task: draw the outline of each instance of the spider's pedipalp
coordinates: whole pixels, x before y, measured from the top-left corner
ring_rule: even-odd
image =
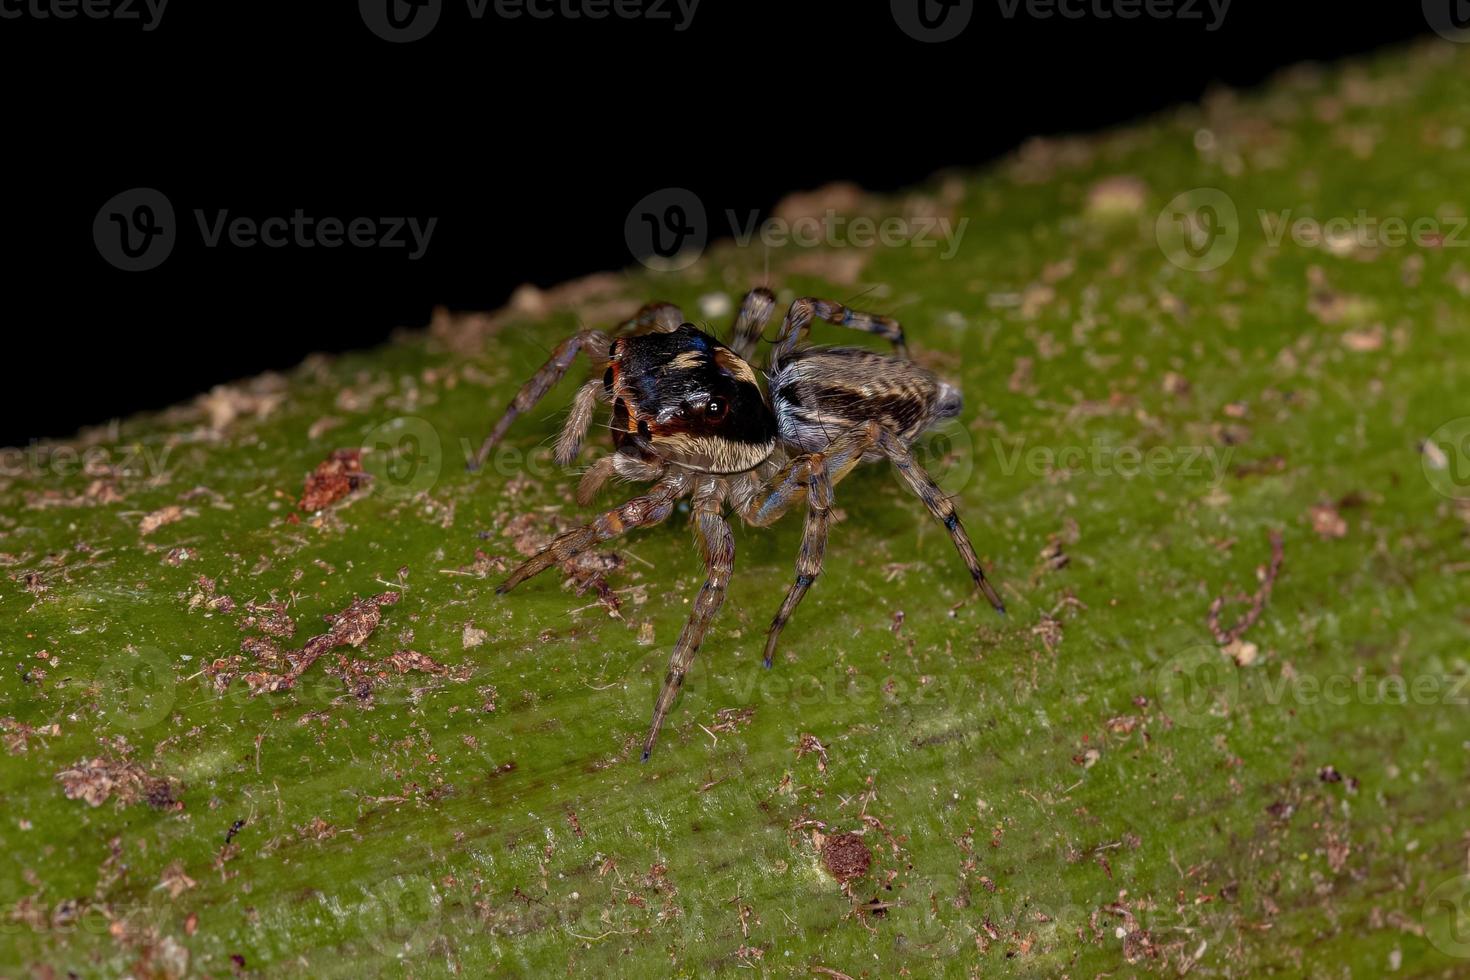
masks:
[[[591,380],[579,388],[570,412],[558,436],[553,457],[558,466],[568,466],[574,461],[590,426],[598,403],[607,400],[601,380]]]

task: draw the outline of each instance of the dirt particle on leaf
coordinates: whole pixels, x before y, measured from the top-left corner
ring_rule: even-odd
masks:
[[[300,651],[287,651],[281,654],[291,666],[284,675],[273,672],[257,671],[242,676],[253,695],[290,689],[299,677],[325,653],[340,646],[360,647],[381,622],[381,608],[397,604],[402,594],[390,591],[364,599],[355,599],[344,611],[324,617],[330,625],[328,632],[310,638]]]
[[[461,636],[463,649],[472,649],[481,646],[489,637],[488,631],[476,627],[471,623],[467,623],[463,628]]]
[[[160,809],[177,808],[176,788],[169,779],[151,776],[142,766],[125,759],[108,759],[97,757],[83,760],[56,775],[67,799],[81,799],[93,808],[115,797],[120,805],[129,805],[142,801]]]
[[[405,673],[414,670],[435,674],[443,674],[448,672],[448,668],[423,654],[412,650],[400,650],[387,658],[388,664],[399,673]]]
[[[866,876],[871,867],[872,859],[871,851],[861,836],[853,833],[842,833],[826,838],[821,850],[821,856],[825,869],[838,881],[844,884]]]
[[[185,891],[196,887],[197,883],[184,872],[182,860],[175,860],[166,867],[160,877],[159,888],[167,890],[171,899],[176,899]]]
[[[273,637],[284,639],[294,636],[296,629],[296,623],[286,612],[286,605],[278,600],[262,604],[247,603],[246,608],[247,615],[239,624],[241,629],[253,629]]]
[[[1313,529],[1322,540],[1340,539],[1346,536],[1348,529],[1347,523],[1335,505],[1329,503],[1315,505],[1310,508],[1309,515]]]
[[[1089,215],[1103,219],[1123,218],[1136,214],[1144,208],[1147,202],[1148,186],[1141,178],[1133,175],[1123,174],[1101,178],[1088,189],[1086,209]]]
[[[816,755],[818,768],[821,773],[826,773],[828,766],[828,757],[827,748],[814,734],[801,733],[796,750],[796,755],[798,759],[810,754]]]
[[[756,709],[752,706],[735,708],[726,708],[718,710],[710,727],[711,731],[719,733],[732,733],[752,722]]]
[[[168,505],[145,515],[140,522],[139,529],[142,536],[150,535],[161,527],[178,521],[192,513],[179,505]]]
[[[335,451],[307,477],[299,507],[303,512],[314,512],[325,508],[357,490],[368,478],[361,468],[361,449],[340,449]]]

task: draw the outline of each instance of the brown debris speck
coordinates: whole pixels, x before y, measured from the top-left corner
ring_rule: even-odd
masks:
[[[1220,616],[1228,597],[1221,595],[1212,602],[1207,614],[1207,623],[1216,640],[1222,647],[1227,646],[1240,638],[1260,617],[1269,598],[1284,561],[1284,545],[1281,533],[1273,529],[1268,534],[1271,551],[1270,565],[1257,567],[1257,576],[1261,583],[1260,588],[1252,597],[1240,593],[1236,598],[1250,602],[1250,608],[1235,625],[1226,630],[1220,624]]]
[[[1347,524],[1335,505],[1330,504],[1319,504],[1310,508],[1309,515],[1313,529],[1322,540],[1340,539],[1346,536],[1348,529]]]
[[[98,807],[108,799],[115,797],[120,805],[129,805],[143,800],[158,809],[176,808],[177,800],[174,786],[168,779],[151,776],[143,767],[125,759],[112,760],[97,757],[83,760],[56,775],[67,799],[83,799],[90,807]]]
[[[318,511],[345,497],[360,487],[368,477],[362,470],[360,449],[345,449],[335,451],[307,477],[302,498],[299,503],[299,509],[305,512]]]
[[[864,877],[870,869],[872,860],[871,852],[861,836],[853,833],[841,833],[827,838],[821,850],[821,855],[825,869],[842,884]]]
[[[163,526],[176,522],[184,517],[187,513],[184,508],[178,505],[168,505],[145,515],[139,523],[140,535],[146,536],[151,534]]]
[[[183,863],[179,860],[175,860],[165,868],[160,878],[159,887],[168,891],[170,899],[177,899],[184,891],[196,887],[197,883],[184,872]]]
[[[827,747],[814,735],[809,733],[802,733],[796,749],[796,755],[798,759],[810,754],[816,754],[818,770],[822,773],[827,773],[828,761]]]
[[[387,658],[387,663],[400,674],[415,670],[435,674],[443,674],[448,672],[448,668],[442,665],[423,654],[410,650],[401,650]]]

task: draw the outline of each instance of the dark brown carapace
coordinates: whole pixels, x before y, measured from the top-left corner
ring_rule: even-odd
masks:
[[[521,390],[481,447],[473,465],[481,464],[518,415],[530,409],[561,379],[579,352],[586,353],[600,373],[580,388],[556,444],[555,458],[562,466],[573,462],[599,405],[610,405],[614,451],[594,461],[580,483],[577,499],[585,505],[611,477],[652,484],[648,491],[562,535],[514,570],[496,591],[502,594],[545,569],[612,537],[667,520],[679,498],[691,499],[691,517],[706,565],[706,579],[675,647],[642,752],[647,760],[699,647],[723,601],[734,561],[734,542],[725,514],[731,510],[749,525],[768,526],[805,499],[806,519],[795,579],[767,634],[764,663],[770,667],[782,628],[822,570],[834,487],[860,462],[888,458],[907,487],[946,528],[978,588],[1000,613],[1005,608],[987,578],[954,506],[914,458],[910,446],[923,432],[961,412],[960,391],[907,359],[902,331],[895,321],[824,300],[803,297],[792,302],[767,358],[764,389],[751,363],[776,304],[769,289],[748,292],[736,316],[728,346],[685,322],[676,306],[655,302],[611,334],[586,329],[560,344],[548,362]],[[883,336],[895,345],[894,356],[863,349],[800,346],[814,319]]]

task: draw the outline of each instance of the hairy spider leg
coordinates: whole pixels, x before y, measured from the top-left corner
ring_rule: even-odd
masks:
[[[685,677],[714,617],[723,603],[734,562],[734,539],[729,525],[721,515],[725,493],[724,481],[712,480],[700,488],[693,505],[693,520],[699,545],[706,565],[707,576],[671,656],[665,680],[656,701],[651,725],[642,749],[642,760],[647,762],[666,718],[683,684]]]
[[[753,497],[742,514],[748,522],[762,527],[776,521],[805,492],[809,497],[809,509],[797,563],[797,577],[768,631],[764,662],[768,668],[772,664],[779,634],[822,569],[833,487],[849,474],[868,449],[876,447],[889,459],[904,482],[949,533],[977,588],[1000,614],[1005,615],[1005,605],[986,576],[953,503],[916,460],[902,440],[880,424],[871,421],[860,429],[841,434],[824,452],[796,458],[767,483],[767,488]],[[811,461],[820,458],[818,466]]]
[[[684,322],[683,312],[676,304],[662,301],[654,301],[644,305],[634,316],[620,324],[614,332],[620,334],[637,328],[650,327],[656,332],[673,332]]]
[[[516,418],[533,407],[562,379],[579,352],[584,352],[596,363],[606,360],[610,338],[605,332],[594,330],[583,330],[559,344],[545,364],[520,388],[510,405],[485,439],[469,465],[468,469],[477,470],[500,441]],[[590,423],[590,411],[580,422],[584,427]],[[581,436],[568,440],[580,444]]]
[[[769,526],[806,495],[808,505],[801,546],[796,561],[796,577],[768,630],[763,663],[768,669],[772,664],[778,638],[784,626],[822,570],[829,531],[832,487],[855,467],[873,442],[865,428],[842,433],[823,452],[806,455],[793,460],[767,482],[761,491],[752,496],[740,512],[746,522],[755,526]]]
[[[776,300],[771,290],[758,286],[746,293],[738,309],[732,325],[730,347],[740,358],[749,362],[753,361],[764,330],[774,312]]]
[[[837,302],[804,296],[793,301],[786,314],[770,355],[770,365],[772,372],[778,368],[781,359],[790,354],[808,333],[813,319],[819,319],[832,324],[879,335],[891,341],[896,354],[907,359],[907,349],[902,328],[898,322],[890,317],[853,310]]]
[[[631,499],[618,507],[605,511],[588,524],[565,532],[558,536],[545,548],[522,563],[496,589],[496,595],[503,595],[521,583],[555,564],[572,559],[594,545],[621,535],[633,529],[652,526],[662,522],[672,513],[675,501],[688,490],[688,479],[676,474],[669,476],[651,488],[648,493]]]

